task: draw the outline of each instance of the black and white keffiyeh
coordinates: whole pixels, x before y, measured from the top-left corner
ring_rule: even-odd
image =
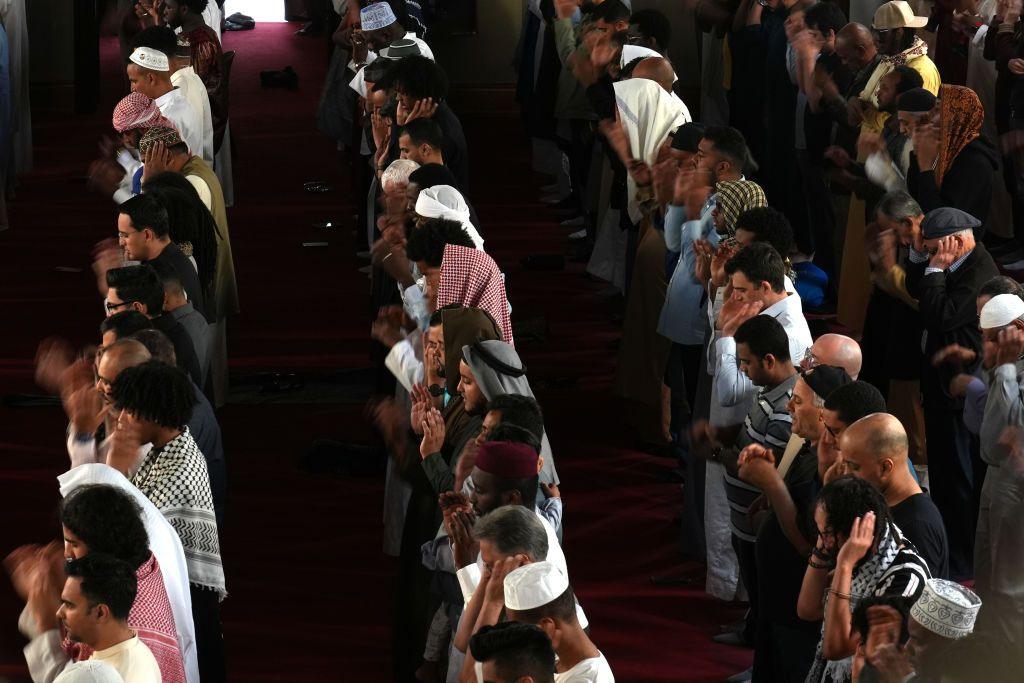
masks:
[[[895,594],[916,599],[930,575],[927,565],[896,525],[890,522],[876,552],[853,571],[850,592],[852,597],[849,601],[851,612],[855,610],[860,601],[872,595]],[[837,683],[852,681],[852,657],[834,661],[825,659],[823,652],[825,629],[823,622],[822,632],[811,668],[805,683]],[[826,594],[826,606],[830,595]]]
[[[187,428],[162,448],[153,448],[145,455],[131,481],[159,510],[177,532],[184,551],[190,583],[217,591],[222,600],[226,595],[225,579],[220,555],[218,532],[205,458]]]

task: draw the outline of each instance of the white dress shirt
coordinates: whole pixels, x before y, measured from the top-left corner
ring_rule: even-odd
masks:
[[[171,121],[176,126],[181,137],[188,147],[191,153],[201,155],[203,150],[203,126],[202,113],[198,111],[190,104],[181,88],[176,87],[154,100],[163,115]]]
[[[214,158],[214,135],[209,95],[205,85],[190,65],[176,71],[171,76],[172,84],[182,91],[186,99],[194,111],[198,112],[202,125],[202,146],[200,150],[190,150],[195,154],[200,155],[207,164],[213,166]]]

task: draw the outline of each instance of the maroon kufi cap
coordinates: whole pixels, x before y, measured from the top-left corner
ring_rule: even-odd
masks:
[[[480,446],[476,457],[475,466],[480,470],[504,479],[525,479],[538,475],[538,453],[528,445],[506,441],[499,442],[485,442]]]

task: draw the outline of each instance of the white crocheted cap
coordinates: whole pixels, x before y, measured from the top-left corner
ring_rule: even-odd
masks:
[[[524,565],[514,570],[505,577],[504,585],[505,607],[517,611],[523,611],[537,608],[551,603],[565,592],[569,586],[568,578],[557,566],[546,561]]]
[[[964,638],[972,632],[975,620],[980,609],[982,602],[978,595],[958,583],[942,579],[933,578],[928,580],[921,595],[911,609],[910,616],[923,627],[940,636],[951,639]]]

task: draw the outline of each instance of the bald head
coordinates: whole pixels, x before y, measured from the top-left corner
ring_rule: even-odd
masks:
[[[908,467],[908,440],[905,430],[897,418],[887,413],[876,413],[864,417],[850,425],[840,436],[840,454],[843,460],[845,472],[874,484],[885,495],[890,506],[900,502],[895,496],[901,498],[908,494],[908,487],[920,492]]]
[[[843,41],[852,46],[864,47],[875,45],[874,37],[870,29],[865,25],[855,22],[850,22],[841,29],[837,36],[837,40]]]
[[[676,77],[674,70],[669,60],[663,57],[649,57],[639,62],[633,69],[633,78],[643,78],[655,81],[666,91],[671,93],[673,84]]]
[[[854,339],[840,334],[829,333],[821,336],[815,341],[811,348],[812,355],[817,359],[819,364],[841,367],[852,379],[857,380],[862,364],[862,355],[860,346]]]
[[[840,30],[836,37],[835,52],[845,67],[855,72],[866,68],[876,56],[878,51],[873,34],[865,25],[857,23],[849,23]]]
[[[123,339],[115,342],[104,350],[100,362],[105,371],[100,373],[105,377],[112,380],[124,369],[140,365],[151,359],[151,354],[143,344],[133,339]]]

